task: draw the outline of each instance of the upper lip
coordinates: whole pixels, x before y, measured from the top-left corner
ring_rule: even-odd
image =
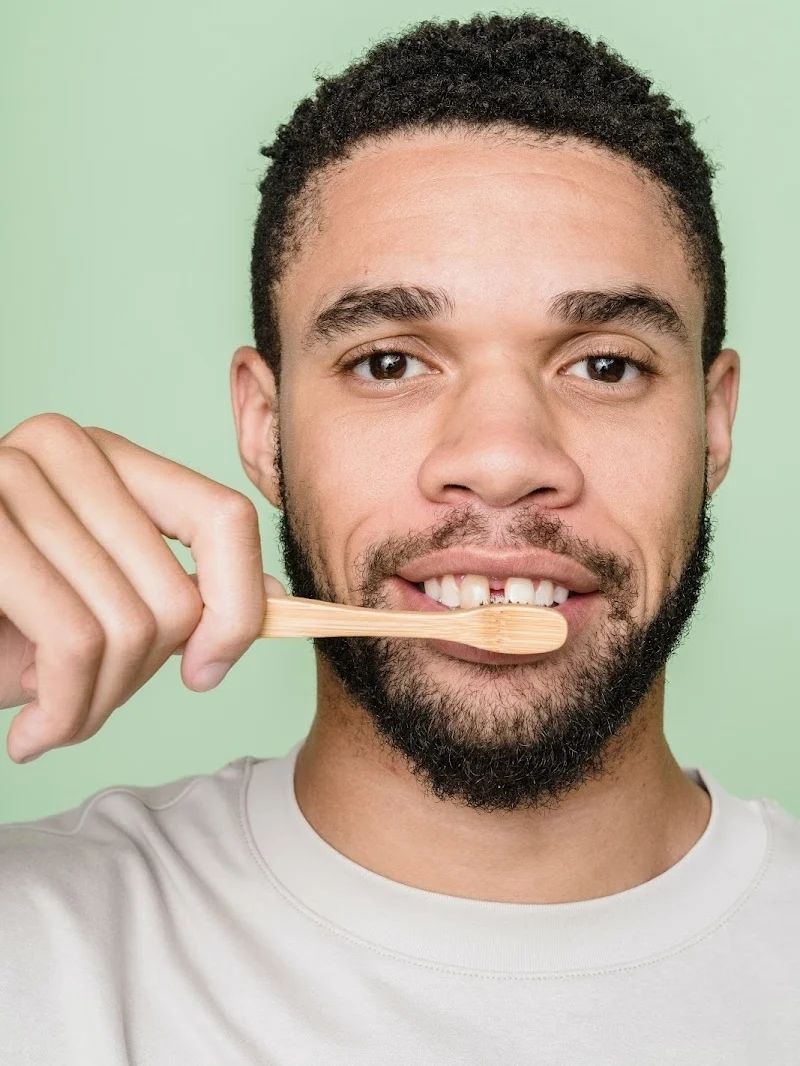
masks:
[[[510,552],[491,552],[465,547],[460,547],[433,553],[413,561],[398,571],[398,576],[412,583],[417,583],[446,574],[473,574],[502,579],[515,576],[539,579],[548,579],[574,593],[591,593],[599,590],[598,580],[582,566],[568,557],[557,555],[538,549]]]

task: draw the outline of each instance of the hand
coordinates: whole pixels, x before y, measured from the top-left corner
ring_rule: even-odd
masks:
[[[236,491],[101,428],[84,428],[61,414],[42,414],[27,420],[0,439],[0,613],[0,709],[27,703],[12,721],[6,747],[13,760],[88,739],[96,733],[114,709],[126,702],[174,653],[182,654],[181,677],[188,688],[201,692],[213,688],[260,634],[267,595],[286,594],[281,583],[263,573],[257,513],[251,501]],[[191,549],[198,574],[187,575],[162,537],[176,538]]]

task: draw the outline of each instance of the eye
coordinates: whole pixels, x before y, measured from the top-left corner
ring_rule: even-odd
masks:
[[[399,380],[417,376],[428,373],[428,369],[420,358],[397,351],[385,351],[381,350],[360,358],[355,362],[350,367],[356,375],[373,381]]]
[[[638,379],[648,370],[641,362],[626,356],[611,354],[591,356],[572,364],[568,371],[583,379],[613,385],[627,383]],[[579,372],[577,368],[585,368]]]

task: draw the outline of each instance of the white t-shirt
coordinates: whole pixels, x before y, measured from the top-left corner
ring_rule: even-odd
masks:
[[[705,833],[685,857],[665,873],[631,890],[591,901],[545,905],[505,904],[455,898],[403,886],[361,868],[326,844],[305,820],[294,798],[293,769],[298,746],[282,759],[238,758],[218,771],[159,786],[106,788],[72,811],[32,822],[0,826],[0,1064],[12,1066],[493,1066],[796,1066],[800,1061],[800,823],[772,801],[735,799],[704,770],[684,770],[710,792],[713,810]]]

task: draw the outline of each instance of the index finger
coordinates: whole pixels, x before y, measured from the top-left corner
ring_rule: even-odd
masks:
[[[165,536],[179,541],[190,550],[197,566],[197,583],[204,606],[199,623],[187,642],[180,671],[187,686],[201,689],[211,687],[199,675],[212,664],[232,665],[259,635],[266,603],[258,514],[248,497],[199,473],[133,443],[105,429],[87,426],[85,430],[108,458],[133,497]]]

